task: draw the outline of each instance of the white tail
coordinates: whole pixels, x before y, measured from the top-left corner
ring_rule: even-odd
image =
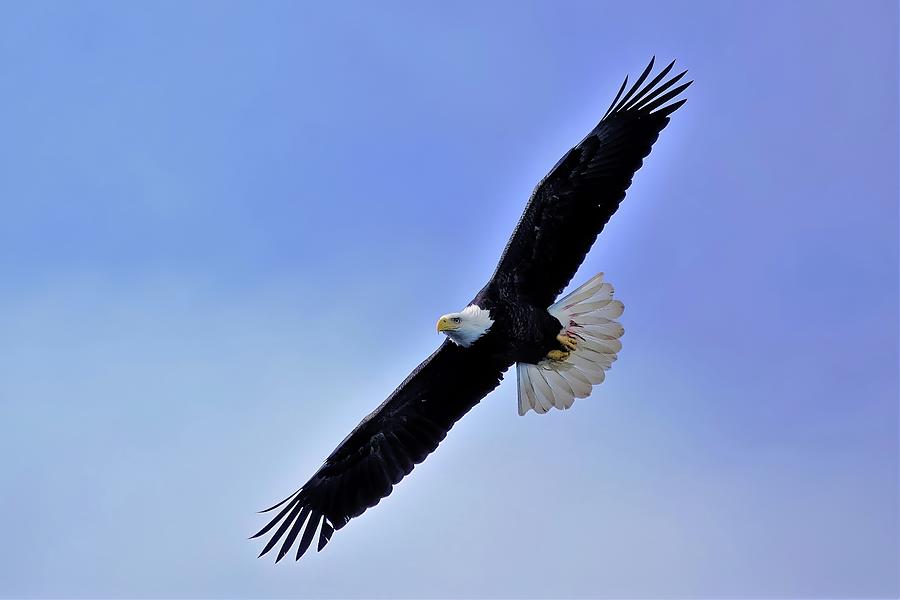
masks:
[[[562,334],[572,337],[576,342],[576,348],[563,360],[544,359],[537,364],[517,363],[518,387],[518,411],[521,416],[531,409],[542,415],[552,408],[567,409],[573,405],[576,398],[584,398],[590,395],[593,386],[604,382],[605,373],[616,359],[622,345],[619,339],[624,333],[624,329],[616,319],[623,314],[624,306],[621,301],[613,298],[614,289],[610,283],[604,282],[602,272],[548,308],[549,312],[563,324]]]

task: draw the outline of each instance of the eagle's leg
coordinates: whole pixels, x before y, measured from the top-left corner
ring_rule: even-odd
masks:
[[[567,333],[561,333],[556,338],[559,343],[563,347],[569,352],[575,351],[577,347],[577,343],[576,338],[571,335]]]
[[[556,361],[563,361],[567,359],[572,351],[574,351],[577,347],[577,343],[575,338],[565,333],[561,333],[556,338],[560,345],[565,350],[555,349],[550,351],[547,355],[548,359]]]
[[[571,352],[555,349],[550,351],[546,355],[548,359],[555,361],[563,361],[567,359]]]

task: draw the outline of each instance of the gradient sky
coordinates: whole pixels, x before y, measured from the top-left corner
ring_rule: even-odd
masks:
[[[29,597],[896,597],[898,592],[898,10],[896,2],[501,3],[99,2],[0,2],[0,275],[0,596]],[[438,450],[384,502],[336,534],[326,552],[274,566],[247,537],[265,521],[254,513],[298,488],[350,429],[439,344],[435,317],[462,308],[487,279],[536,181],[600,118],[625,74],[637,75],[652,54],[688,67],[696,82],[573,283],[604,270],[626,305],[624,348],[606,382],[569,412],[517,417],[514,381],[507,381],[455,427]]]

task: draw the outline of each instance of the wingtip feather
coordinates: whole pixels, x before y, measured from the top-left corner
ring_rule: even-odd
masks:
[[[659,108],[667,102],[673,99],[689,87],[693,82],[693,80],[681,85],[661,96],[649,103],[643,104],[638,110],[652,114],[657,114],[652,112]]]
[[[655,62],[655,57],[654,55],[647,66],[623,98],[621,99],[613,110],[614,113],[622,110],[622,107],[628,103],[641,85],[646,79],[650,72],[651,72]]]
[[[670,110],[666,107],[654,113],[654,111],[684,91],[693,81],[684,84],[671,91],[665,92],[670,88],[686,74],[687,70],[683,71],[661,84],[660,83],[673,67],[676,61],[672,61],[665,67],[646,85],[640,90],[641,85],[647,78],[655,63],[655,54],[650,62],[626,94],[622,97],[622,92],[627,84],[627,76],[610,107],[604,115],[601,121],[611,116],[627,113],[653,114],[665,117],[676,109]]]
[[[628,76],[626,75],[624,80],[612,102],[607,110],[604,114],[601,120],[606,118],[613,110],[617,103],[628,82]]]
[[[319,540],[317,546],[317,552],[320,552],[330,540],[333,533],[334,529],[329,522],[327,518],[323,518],[322,527],[320,533]]]
[[[258,514],[262,514],[273,510],[281,506],[293,498],[294,498],[304,489],[301,487],[293,493],[288,496],[284,499],[276,504],[268,508],[258,511]]]

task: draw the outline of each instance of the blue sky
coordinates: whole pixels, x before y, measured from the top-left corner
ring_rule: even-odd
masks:
[[[894,2],[462,3],[47,2],[0,2],[0,448],[4,474],[0,484],[0,597],[897,597],[898,576],[898,8]],[[356,423],[438,344],[435,317],[462,307],[488,278],[534,184],[600,117],[625,74],[637,75],[652,54],[690,69],[696,82],[573,283],[604,270],[626,305],[624,351],[603,385],[568,413],[517,417],[514,381],[508,381],[456,426],[440,448],[383,503],[335,535],[326,552],[274,567],[246,537],[264,522],[254,512],[293,491]]]

